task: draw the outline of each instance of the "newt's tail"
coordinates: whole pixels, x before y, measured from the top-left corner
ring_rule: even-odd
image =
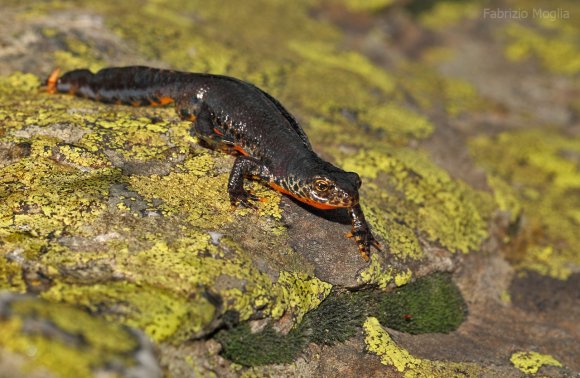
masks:
[[[49,93],[66,93],[106,103],[112,103],[136,106],[158,106],[174,102],[180,91],[181,84],[187,81],[187,73],[137,66],[132,67],[110,68],[103,69],[94,74],[86,68],[67,72],[61,78],[59,67],[52,71],[45,83],[46,89]]]
[[[52,94],[57,93],[57,82],[61,71],[59,67],[56,67],[51,73],[47,79],[45,83],[45,85],[47,92]]]

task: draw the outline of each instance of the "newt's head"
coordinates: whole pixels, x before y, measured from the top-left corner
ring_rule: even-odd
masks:
[[[355,172],[342,172],[334,172],[330,174],[318,175],[306,181],[306,186],[305,191],[309,199],[313,200],[318,204],[313,206],[321,208],[351,207],[359,203],[359,195],[358,190],[361,185],[360,177]]]
[[[325,162],[324,166],[310,167],[294,175],[290,175],[283,180],[280,185],[271,185],[278,190],[314,207],[322,209],[342,208],[346,208],[354,206],[359,203],[359,195],[358,191],[361,185],[361,180],[358,174],[353,172],[346,172]]]

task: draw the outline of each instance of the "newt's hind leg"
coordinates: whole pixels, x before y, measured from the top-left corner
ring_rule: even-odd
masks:
[[[263,179],[267,179],[268,175],[268,169],[255,159],[247,156],[238,156],[235,161],[228,180],[228,191],[232,205],[236,206],[239,204],[245,207],[256,209],[256,206],[249,201],[259,201],[258,197],[250,193],[244,189],[244,178],[255,177]]]
[[[192,122],[192,126],[190,129],[190,135],[197,137],[204,146],[215,150],[219,150],[231,154],[236,154],[233,142],[227,139],[217,126],[214,121],[213,113],[207,104],[194,98],[179,101],[176,105],[176,109],[181,119]]]

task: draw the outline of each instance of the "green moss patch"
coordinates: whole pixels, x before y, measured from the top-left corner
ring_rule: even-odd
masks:
[[[304,322],[301,327],[309,330],[308,335],[309,341],[321,345],[332,345],[338,342],[343,342],[354,336],[359,330],[366,311],[365,300],[364,296],[359,293],[352,293],[347,292],[331,296],[321,304],[318,308],[307,315]]]
[[[222,355],[236,363],[246,366],[253,366],[284,363],[289,363],[295,360],[310,341],[322,345],[330,345],[348,340],[357,333],[364,318],[364,311],[360,304],[361,296],[356,294],[345,293],[331,295],[316,309],[307,314],[302,322],[285,334],[281,334],[268,325],[263,329],[257,332],[252,332],[247,322],[228,330],[222,330],[216,335],[216,339],[223,345]]]
[[[236,363],[246,366],[254,366],[285,363],[291,363],[303,349],[308,340],[306,336],[303,332],[292,331],[286,335],[282,335],[269,326],[257,333],[252,333],[249,325],[246,323],[227,331],[223,331],[217,334],[216,339],[223,345],[223,355],[227,358]]]
[[[466,317],[466,306],[460,292],[448,274],[433,274],[388,293],[380,291],[369,291],[333,293],[314,310],[307,314],[302,322],[285,335],[277,332],[269,325],[257,332],[252,332],[248,324],[244,323],[229,330],[221,330],[215,338],[222,344],[224,356],[234,362],[247,366],[252,366],[279,363],[289,363],[297,357],[309,341],[321,345],[330,345],[340,342],[344,342],[358,333],[366,316],[374,316],[388,327],[413,334],[439,332],[446,333],[456,329]]]
[[[403,286],[391,293],[379,296],[375,294],[373,300],[368,302],[375,307],[369,312],[374,316],[385,326],[405,332],[415,334],[438,332],[445,333],[455,330],[465,319],[467,307],[459,290],[448,274],[437,273]]]

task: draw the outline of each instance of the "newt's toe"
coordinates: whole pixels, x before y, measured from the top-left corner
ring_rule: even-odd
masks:
[[[361,230],[354,230],[344,235],[349,238],[353,238],[356,243],[358,247],[359,252],[365,261],[369,261],[370,252],[372,247],[375,247],[379,251],[381,251],[381,245],[373,236],[368,229]]]
[[[241,200],[239,203],[241,206],[255,210],[258,210],[258,207],[249,201],[247,200]]]
[[[368,250],[365,250],[361,248],[359,248],[359,252],[361,256],[365,262],[368,262],[370,258],[369,255]]]
[[[247,199],[254,201],[260,201],[261,199],[261,198],[255,195],[250,191],[247,191]]]
[[[250,192],[244,190],[243,192],[235,193],[230,193],[230,201],[233,207],[235,208],[239,206],[256,210],[259,208],[250,201],[260,201],[260,198],[256,196]]]

